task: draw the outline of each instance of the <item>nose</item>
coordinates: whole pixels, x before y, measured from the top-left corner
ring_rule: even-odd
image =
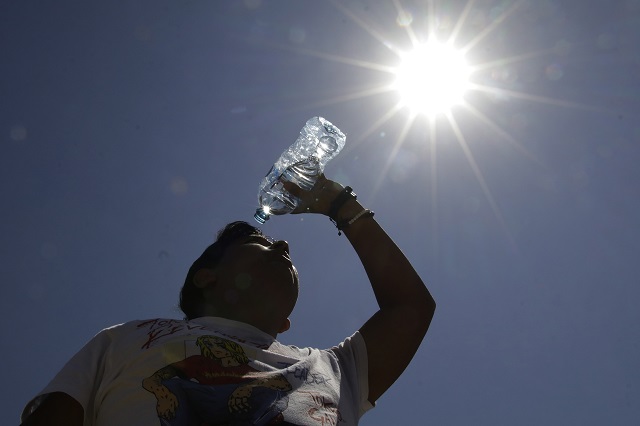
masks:
[[[287,241],[281,240],[277,240],[279,241],[274,242],[271,248],[275,250],[282,250],[288,254],[289,254],[289,246]]]

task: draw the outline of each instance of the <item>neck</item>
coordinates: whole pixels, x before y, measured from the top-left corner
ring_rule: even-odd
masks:
[[[258,318],[254,313],[250,314],[241,310],[235,308],[233,309],[222,309],[218,307],[208,306],[200,312],[200,316],[204,316],[224,318],[230,320],[244,323],[252,326],[270,335],[276,339],[280,329],[281,328],[274,324],[274,321],[268,321]]]

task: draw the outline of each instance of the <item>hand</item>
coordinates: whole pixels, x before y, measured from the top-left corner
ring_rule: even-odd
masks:
[[[295,210],[291,212],[292,214],[309,213],[316,213],[328,215],[331,203],[344,188],[341,184],[327,179],[324,174],[321,174],[313,188],[308,191],[304,191],[296,185],[290,182],[284,182],[285,189],[295,196],[299,198],[300,202]]]

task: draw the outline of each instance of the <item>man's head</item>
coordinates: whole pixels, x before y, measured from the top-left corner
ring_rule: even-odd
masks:
[[[293,309],[298,295],[298,275],[288,256],[288,244],[283,241],[273,241],[256,228],[245,222],[234,222],[229,224],[219,232],[216,241],[206,249],[190,268],[180,295],[180,306],[188,319],[204,316],[217,316],[246,322],[272,334],[284,331],[288,328],[288,316]]]

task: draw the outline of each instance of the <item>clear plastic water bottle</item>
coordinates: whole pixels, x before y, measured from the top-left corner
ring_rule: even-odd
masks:
[[[288,213],[294,210],[298,204],[299,199],[284,189],[284,182],[292,182],[304,190],[310,190],[322,173],[326,164],[340,152],[344,146],[346,137],[338,128],[328,121],[321,117],[313,117],[307,121],[296,141],[286,150],[280,156],[260,184],[258,196],[259,207],[254,215],[255,220],[263,225],[271,215],[280,215]]]

